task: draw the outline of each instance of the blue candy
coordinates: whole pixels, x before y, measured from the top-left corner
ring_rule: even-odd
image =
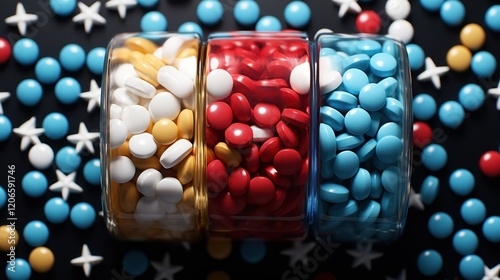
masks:
[[[385,90],[380,84],[370,83],[362,88],[359,94],[359,102],[361,106],[365,109],[369,111],[377,111],[383,108],[386,103],[386,95]]]
[[[56,82],[60,78],[61,72],[61,67],[58,61],[51,57],[44,57],[37,62],[35,66],[35,75],[37,79],[40,83],[47,84],[52,84]]]
[[[282,27],[281,23],[276,17],[272,16],[264,16],[260,18],[256,24],[255,29],[257,31],[266,31],[264,32],[271,31],[281,31]]]
[[[457,231],[454,236],[452,241],[453,245],[454,248],[456,252],[462,255],[466,255],[473,254],[476,250],[478,246],[479,241],[477,235],[472,231],[468,229],[462,229],[458,231]]]
[[[149,261],[148,257],[144,252],[136,250],[133,250],[128,252],[124,255],[122,263],[124,271],[130,275],[135,276],[139,276],[144,274],[147,270],[149,266]]]
[[[23,235],[26,242],[29,246],[34,247],[45,245],[49,237],[49,230],[45,223],[42,223],[44,222],[37,220],[35,220],[30,222],[24,227],[23,231]]]
[[[241,0],[236,3],[233,11],[233,15],[237,23],[244,26],[250,26],[256,24],[260,16],[260,7],[256,1],[246,0]]]
[[[46,219],[50,222],[54,224],[59,224],[63,222],[68,218],[70,211],[69,205],[63,199],[58,197],[55,197],[50,199],[45,203],[44,210],[44,214]]]
[[[485,266],[484,262],[479,256],[471,254],[464,257],[462,259],[459,264],[459,270],[462,277],[467,280],[472,280],[481,279],[484,275],[484,266]]]
[[[388,122],[384,124],[379,128],[379,129],[376,136],[376,140],[378,141],[384,137],[387,136],[394,136],[398,138],[402,138],[402,129],[400,125],[394,122]]]
[[[425,59],[425,55],[424,51],[419,45],[415,44],[407,44],[406,47],[407,52],[411,70],[416,70],[420,69],[424,65]]]
[[[7,201],[7,194],[4,188],[0,186],[0,209],[2,209],[6,203]]]
[[[426,10],[430,12],[435,12],[439,11],[442,5],[445,1],[446,0],[420,0],[420,5]]]
[[[13,56],[16,61],[20,64],[25,66],[34,64],[37,60],[39,56],[39,47],[37,43],[33,40],[29,38],[22,38],[15,43],[13,47]]]
[[[145,32],[158,32],[167,30],[168,24],[167,18],[160,12],[156,11],[150,11],[143,15],[140,22],[140,26],[142,31]]]
[[[97,157],[93,159],[89,160],[84,166],[83,172],[84,178],[89,184],[96,185],[96,186],[100,184],[101,175],[100,170],[100,161]]]
[[[40,197],[45,193],[48,187],[48,181],[45,175],[38,171],[30,171],[24,175],[21,184],[23,190],[26,195],[33,198]]]
[[[366,200],[361,203],[361,204],[358,211],[358,222],[359,224],[364,226],[368,226],[376,220],[380,213],[381,207],[379,203],[375,201],[371,200]]]
[[[49,139],[56,140],[64,138],[67,134],[69,129],[69,122],[66,117],[62,114],[57,112],[53,112],[46,115],[42,122],[42,126],[45,130],[44,133]]]
[[[356,174],[352,179],[351,186],[351,193],[354,199],[359,200],[363,200],[369,197],[371,189],[371,176],[369,171],[363,168],[359,168],[357,173]]]
[[[371,120],[370,126],[369,130],[365,133],[365,135],[371,137],[375,137],[378,132],[381,120],[381,114],[378,112],[370,112]]]
[[[396,91],[398,87],[398,82],[395,78],[391,77],[387,77],[378,82],[378,84],[382,86],[384,89],[386,93],[386,96],[389,97],[395,98],[397,93]]]
[[[25,79],[19,83],[16,89],[16,96],[21,104],[28,106],[32,106],[37,105],[40,101],[42,97],[43,93],[43,89],[40,83],[33,79]]]
[[[321,178],[324,180],[329,180],[334,179],[335,175],[333,170],[334,158],[333,159],[327,160],[321,160],[320,168]]]
[[[496,4],[498,5],[493,5],[489,7],[485,14],[484,19],[487,26],[491,30],[496,32],[500,32],[500,5]]]
[[[63,69],[74,72],[80,70],[85,64],[86,57],[86,53],[80,45],[76,44],[69,44],[64,46],[61,50],[59,54],[59,60],[61,65]]]
[[[343,69],[344,70],[346,71],[350,69],[357,69],[361,71],[365,71],[368,70],[370,63],[370,58],[367,54],[361,53],[349,56],[344,59],[341,60]],[[337,57],[341,57],[339,56],[337,55]]]
[[[365,140],[364,136],[362,135],[353,135],[347,132],[337,136],[337,150],[348,150],[356,148],[362,144]]]
[[[423,203],[427,204],[431,204],[436,198],[439,192],[439,179],[434,176],[430,175],[426,177],[422,183],[420,190],[421,199]]]
[[[61,148],[56,154],[55,160],[57,168],[63,172],[67,174],[77,170],[80,165],[81,161],[81,156],[76,152],[75,148],[74,148],[70,146],[66,146],[66,147]]]
[[[371,123],[371,118],[370,114],[361,108],[353,108],[346,113],[344,123],[345,121],[345,127],[350,134],[357,135],[361,135],[367,132],[370,127]]]
[[[479,109],[483,105],[485,98],[485,92],[480,86],[476,84],[471,83],[465,85],[460,89],[458,98],[461,105],[467,110],[471,111],[475,111]]]
[[[264,257],[266,253],[266,246],[264,242],[260,240],[254,239],[245,239],[247,240],[243,240],[241,244],[240,251],[241,256],[246,262],[251,263],[257,263],[261,261]]]
[[[401,122],[403,119],[404,109],[402,103],[396,99],[391,97],[387,97],[386,100],[385,105],[382,110],[383,114],[391,121],[396,122]]]
[[[465,169],[458,169],[453,171],[449,178],[449,185],[452,191],[456,194],[461,196],[465,196],[469,194],[473,191],[475,184],[475,179],[473,174],[469,170]]]
[[[456,26],[460,25],[463,21],[465,17],[465,7],[461,1],[451,0],[447,0],[441,5],[440,10],[440,14],[441,18],[446,25],[451,26]]]
[[[79,100],[79,96],[81,92],[81,87],[78,81],[71,77],[66,77],[59,80],[56,84],[54,90],[55,95],[57,100],[62,103],[66,105],[74,104]]]
[[[397,166],[390,166],[384,170],[381,175],[381,183],[385,190],[390,193],[395,193],[399,184],[400,180],[400,174],[399,170]]]
[[[381,181],[381,176],[379,172],[377,171],[372,171],[371,174],[371,185],[370,198],[375,199],[376,199],[380,198],[382,194],[384,189],[383,189]]]
[[[96,47],[89,52],[86,58],[86,63],[87,67],[90,71],[91,72],[96,75],[100,75],[103,73],[105,57],[106,55],[106,49],[102,47]]]
[[[183,22],[178,28],[178,32],[183,32],[196,33],[200,35],[200,37],[203,37],[203,31],[202,29],[197,23],[193,22]]]
[[[329,216],[340,217],[348,217],[354,214],[358,211],[358,203],[354,200],[351,199],[345,202],[333,204],[328,210],[328,214]]]
[[[359,160],[360,162],[364,162],[370,159],[375,153],[377,142],[375,139],[370,139],[356,151],[357,156],[358,154]]]
[[[344,117],[340,112],[333,108],[329,106],[322,106],[320,109],[320,118],[323,123],[327,124],[335,131],[340,131],[344,129]]]
[[[197,7],[197,15],[198,19],[202,24],[209,25],[215,25],[219,23],[222,19],[224,11],[222,4],[217,0],[204,0],[199,3]]]
[[[346,112],[356,107],[358,103],[358,99],[353,95],[347,92],[343,91],[334,91],[326,100],[327,105],[331,106],[332,107],[341,112]],[[384,92],[384,96],[385,98],[385,94]]]
[[[349,190],[345,187],[341,185],[333,183],[322,183],[324,184],[320,184],[320,192],[319,194],[321,198],[322,199],[328,202],[333,203],[339,203],[347,201],[349,197]]]
[[[305,2],[301,1],[291,1],[285,6],[284,13],[284,18],[286,23],[293,28],[304,28],[309,22],[311,18],[311,10],[309,6]]]
[[[18,257],[16,257],[14,262],[14,266],[11,266],[10,262],[7,262],[7,265],[5,271],[6,276],[8,280],[27,280],[31,278],[31,275],[32,271],[29,262],[22,258]]]
[[[137,0],[137,2],[141,7],[149,9],[154,7],[158,5],[159,1],[160,0]]]
[[[393,163],[397,161],[400,157],[403,149],[403,144],[400,138],[391,135],[380,138],[377,143],[376,148],[376,154],[379,160],[386,163]]]
[[[354,152],[350,151],[342,151],[336,156],[333,167],[334,174],[338,177],[342,179],[347,179],[353,177],[357,172],[359,168],[359,158]]]
[[[397,47],[395,43],[392,41],[388,41],[390,40],[386,41],[385,41],[382,46],[382,52],[390,55],[394,57],[398,56],[397,55],[396,50],[397,52]]]
[[[10,120],[7,116],[3,115],[0,115],[0,141],[4,141],[8,139],[10,136],[12,132],[12,124]]]
[[[381,217],[387,218],[388,217],[392,217],[397,214],[396,213],[397,208],[397,204],[396,193],[384,192],[382,196],[381,203]]]
[[[75,0],[49,0],[49,5],[51,9],[55,14],[59,16],[64,17],[71,15],[75,10],[77,5],[77,1]]]
[[[354,69],[348,69],[348,70],[344,72],[342,80],[343,85],[346,90],[347,91],[352,94],[357,96],[363,87],[369,83],[369,81],[368,77],[365,72],[362,71],[356,68],[352,68]]]
[[[493,243],[499,243],[500,241],[500,217],[498,216],[491,216],[485,220],[482,227],[482,231],[485,238],[489,241]]]
[[[428,94],[424,93],[421,93],[414,97],[412,107],[413,105],[413,114],[416,119],[425,121],[431,119],[435,114],[437,110],[437,106],[436,102],[432,96]]]
[[[319,128],[319,147],[323,160],[328,160],[334,158],[336,154],[337,147],[336,142],[336,138],[335,134],[333,130],[329,125],[322,123],[320,123]]]
[[[356,50],[356,54],[357,53],[365,54],[371,57],[372,56],[382,51],[382,45],[378,42],[374,40],[370,39],[364,39],[366,40],[361,40],[357,41],[355,46]]]
[[[437,212],[430,217],[428,223],[428,229],[431,235],[435,237],[435,238],[442,239],[446,238],[452,234],[453,230],[454,224],[453,220],[449,214],[442,212]]]
[[[497,62],[495,57],[490,52],[486,51],[477,51],[473,56],[471,62],[471,68],[474,74],[482,78],[488,78],[492,76],[495,72],[497,67]]]
[[[378,53],[374,55],[373,55],[370,60],[370,69],[376,76],[384,78],[387,77],[394,75],[397,69],[397,62],[395,58],[391,55],[386,53]]]
[[[77,228],[82,229],[86,229],[91,227],[95,220],[96,214],[96,213],[93,207],[89,203],[83,202],[81,202],[76,204],[71,208],[70,215],[70,219],[74,226],[75,225]]]
[[[445,165],[447,161],[447,153],[446,151],[441,145],[437,144],[430,144],[423,149],[422,156],[422,162],[424,166],[428,169],[432,171],[437,171],[442,169]]]
[[[443,261],[442,257],[440,253],[434,250],[426,250],[421,253],[420,254],[417,259],[417,266],[419,270],[423,275],[428,276],[433,276],[439,273],[442,268],[443,262]]]
[[[438,114],[439,118],[443,125],[447,126],[447,127],[455,129],[459,127],[462,123],[465,117],[465,113],[463,108],[461,104],[455,101],[446,101],[440,106]]]

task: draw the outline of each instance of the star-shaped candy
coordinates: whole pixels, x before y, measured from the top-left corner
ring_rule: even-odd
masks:
[[[127,9],[130,8],[134,7],[138,4],[136,0],[109,0],[109,1],[105,3],[106,8],[110,9],[114,9],[117,10],[119,15],[121,19],[125,19]]]
[[[74,182],[76,176],[76,172],[73,172],[68,175],[66,175],[61,171],[60,170],[56,170],[56,174],[58,181],[50,186],[49,185],[49,190],[54,191],[60,191],[61,193],[62,198],[66,201],[68,197],[70,192],[79,193],[83,192],[83,190],[79,185]]]
[[[340,7],[339,10],[338,16],[341,18],[349,11],[355,13],[359,13],[363,10],[357,2],[357,0],[332,0],[334,3]]]
[[[500,80],[496,88],[492,88],[488,90],[488,94],[493,96],[497,98],[497,101],[496,106],[497,110],[500,110]]]
[[[35,127],[36,121],[36,117],[32,116],[34,117],[31,118],[27,121],[17,128],[14,128],[13,131],[18,136],[22,137],[21,140],[20,149],[23,151],[27,149],[31,142],[33,144],[37,144],[41,143],[41,142],[38,137],[43,133],[44,133],[44,129],[42,128],[37,128]]]
[[[431,79],[432,82],[436,89],[440,89],[441,87],[441,82],[440,77],[449,71],[449,67],[448,66],[444,66],[436,67],[435,63],[433,62],[432,58],[428,57],[426,57],[425,62],[425,68],[427,69],[417,76],[417,80],[422,81]]]
[[[94,23],[97,24],[106,24],[106,19],[99,14],[101,3],[100,1],[95,1],[90,7],[81,2],[77,3],[80,10],[80,13],[73,17],[72,21],[76,23],[84,23],[84,28],[86,33],[90,33]]]
[[[80,122],[79,126],[79,130],[77,134],[68,135],[67,138],[68,141],[76,145],[75,149],[77,153],[81,153],[79,152],[85,147],[89,152],[93,154],[95,151],[93,146],[92,141],[96,139],[100,136],[100,132],[88,132],[88,130],[85,124],[86,123]]]
[[[162,262],[158,262],[152,261],[151,264],[155,269],[157,272],[155,276],[154,280],[159,280],[163,279],[172,280],[174,279],[173,275],[183,269],[183,267],[181,266],[172,265],[170,261],[170,257],[169,253],[166,253],[163,258]]]
[[[23,5],[21,2],[18,2],[16,8],[16,14],[5,19],[5,23],[11,25],[17,25],[19,32],[22,36],[25,36],[27,27],[27,25],[31,24],[38,20],[38,15],[34,14],[27,14]]]
[[[303,243],[299,241],[294,241],[293,243],[293,247],[292,247],[288,249],[280,251],[282,255],[286,255],[290,257],[289,264],[289,266],[293,266],[297,261],[301,261],[303,264],[307,264],[307,254],[318,244],[314,242]]]
[[[421,195],[419,193],[415,192],[413,188],[411,188],[409,200],[409,207],[414,207],[420,210],[424,210],[425,208],[425,207],[421,199]]]
[[[379,258],[383,256],[383,253],[374,251],[373,252],[372,247],[373,243],[370,242],[366,243],[357,243],[356,245],[356,249],[346,250],[347,253],[355,258],[354,262],[353,260],[352,268],[359,267],[357,266],[363,265],[369,270],[371,270],[371,261],[375,259]]]
[[[83,267],[84,273],[87,278],[90,276],[92,266],[99,263],[103,260],[103,256],[96,256],[92,255],[87,245],[88,244],[84,244],[82,248],[82,252],[80,257],[75,258],[70,261],[73,265],[79,266]]]
[[[492,268],[491,269],[486,266],[484,268],[484,275],[482,279],[483,280],[500,280],[500,274],[499,276],[500,270],[500,264],[499,264]]]
[[[90,85],[90,89],[89,91],[80,93],[80,98],[84,99],[84,100],[88,101],[87,112],[91,112],[96,106],[100,108],[101,93],[101,89],[98,85],[94,79],[92,79]]]
[[[0,114],[1,114],[5,113],[3,112],[3,108],[2,103],[7,100],[10,96],[11,94],[8,92],[0,92]]]

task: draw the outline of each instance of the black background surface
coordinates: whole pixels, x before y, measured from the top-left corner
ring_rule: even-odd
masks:
[[[476,252],[490,268],[500,263],[500,245],[489,242],[483,237],[480,226],[469,226],[462,221],[459,211],[461,204],[469,197],[479,198],[487,205],[487,216],[500,215],[500,179],[489,179],[482,175],[478,166],[479,157],[487,150],[498,150],[500,143],[500,113],[495,109],[496,99],[488,96],[481,110],[467,114],[464,123],[456,130],[446,129],[435,116],[429,123],[433,129],[436,143],[442,144],[448,151],[448,163],[442,171],[431,173],[421,166],[418,150],[415,154],[412,184],[417,191],[424,177],[430,173],[441,179],[441,190],[435,202],[423,211],[413,208],[409,210],[406,230],[401,240],[388,246],[374,245],[374,250],[385,253],[383,257],[373,260],[371,271],[362,265],[352,269],[354,258],[345,251],[354,248],[354,244],[345,244],[334,250],[330,258],[322,262],[309,275],[311,279],[332,279],[318,277],[326,271],[340,279],[376,279],[397,278],[404,269],[407,279],[421,279],[425,277],[417,271],[416,262],[418,254],[425,249],[435,249],[442,254],[444,262],[442,271],[434,279],[460,279],[458,268],[461,256],[452,249],[451,237],[441,240],[433,238],[427,231],[427,220],[435,212],[444,211],[453,216],[455,224],[454,231],[468,227],[478,235],[480,243]],[[123,255],[133,248],[146,252],[150,260],[160,262],[166,252],[170,253],[172,264],[183,266],[183,270],[174,275],[175,279],[205,279],[212,271],[223,270],[233,279],[281,279],[284,272],[290,269],[288,257],[280,252],[293,246],[291,242],[267,243],[267,254],[258,264],[248,264],[240,255],[239,242],[235,242],[230,256],[222,260],[216,260],[210,257],[203,242],[190,244],[189,251],[181,244],[166,243],[160,244],[118,242],[107,233],[103,220],[98,217],[94,225],[88,230],[78,230],[69,220],[59,226],[48,223],[51,235],[46,245],[55,253],[55,267],[47,274],[32,273],[33,279],[85,279],[82,269],[69,264],[71,259],[80,256],[82,244],[86,243],[93,254],[103,256],[105,261],[92,267],[91,279],[114,279],[116,271],[120,276]],[[57,58],[61,48],[70,43],[80,44],[87,53],[94,47],[104,47],[116,33],[140,31],[140,19],[147,10],[138,6],[128,11],[125,21],[120,19],[117,12],[105,9],[103,0],[100,12],[108,21],[105,26],[94,25],[90,34],[85,33],[82,25],[72,23],[71,16],[64,18],[54,16],[48,7],[48,0],[22,1],[27,12],[39,14],[39,22],[29,27],[26,35],[39,43],[41,57],[49,56]],[[34,66],[22,67],[12,59],[0,67],[0,91],[7,91],[12,94],[9,100],[3,103],[4,114],[10,118],[14,127],[18,127],[32,116],[37,116],[37,128],[48,113],[56,111],[66,115],[70,123],[69,134],[77,133],[79,122],[85,122],[90,132],[99,132],[99,111],[86,112],[87,103],[82,99],[72,106],[63,105],[56,100],[52,86],[44,86],[44,95],[41,103],[29,108],[20,104],[15,95],[17,84],[25,78],[34,78]],[[418,43],[439,67],[446,64],[445,57],[448,49],[459,43],[460,28],[467,23],[475,22],[486,28],[487,40],[482,49],[490,51],[499,59],[500,34],[489,31],[484,22],[484,14],[489,6],[498,2],[484,0],[480,1],[463,1],[467,12],[464,24],[454,28],[446,26],[441,20],[438,13],[430,13],[423,10],[418,1],[412,1],[412,12],[408,19],[416,29],[412,43]],[[25,224],[34,219],[46,221],[43,215],[43,206],[46,200],[60,195],[49,191],[41,198],[32,199],[22,193],[20,184],[23,175],[34,168],[28,162],[28,151],[20,152],[20,138],[13,134],[7,141],[0,143],[0,186],[7,187],[7,165],[16,165],[17,193],[17,229],[21,233]],[[423,69],[412,73],[414,95],[423,92],[431,94],[439,105],[448,100],[458,100],[458,90],[467,83],[478,83],[485,91],[498,85],[498,70],[491,79],[479,79],[469,70],[464,73],[450,72],[441,78],[442,90],[436,90],[430,82],[417,82],[416,77]],[[312,9],[312,20],[305,30],[311,39],[319,28],[328,28],[340,33],[355,33],[355,14],[347,13],[343,19],[338,17],[338,7],[328,0],[306,1]],[[199,1],[191,0],[162,0],[156,9],[164,13],[168,20],[168,31],[175,31],[180,24],[186,21],[196,21],[196,7]],[[468,197],[459,197],[451,192],[447,184],[449,173],[458,168],[468,168],[476,177],[476,187]],[[90,202],[97,211],[101,209],[99,187],[87,184],[83,178],[83,164],[98,155],[85,154],[77,176],[77,183],[84,188],[83,194],[70,194],[68,201],[70,206],[82,201]],[[8,39],[12,44],[20,38],[17,27],[6,25],[2,20],[14,14],[17,1],[5,0],[0,4],[0,36]],[[221,0],[225,10],[223,22],[213,28],[204,27],[205,37],[209,32],[243,29],[235,23],[232,13],[235,0]],[[278,0],[258,1],[262,15],[275,15],[286,28],[282,10],[289,1]],[[75,73],[63,72],[62,76],[74,76],[81,84],[83,92],[89,90],[90,79],[101,82],[101,77],[92,74],[85,68]],[[383,22],[381,33],[386,32],[390,22],[384,11],[385,0],[376,0],[368,3],[360,3],[364,10],[372,9],[381,15]],[[52,146],[55,152],[64,146],[73,145],[65,140],[51,140],[42,135],[39,140]],[[31,248],[22,239],[16,250],[16,256],[27,259]],[[44,170],[50,185],[56,181],[55,167]],[[135,279],[153,279],[157,271],[150,265],[145,275]],[[0,212],[0,224],[6,223],[7,211],[5,206]],[[5,264],[6,256],[1,252],[0,263]],[[94,1],[83,0],[89,7]],[[0,279],[6,277],[1,271]]]

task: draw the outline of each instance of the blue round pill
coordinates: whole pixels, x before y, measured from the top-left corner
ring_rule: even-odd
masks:
[[[277,18],[273,16],[268,15],[260,18],[257,22],[255,28],[256,31],[266,32],[281,31],[282,27],[281,22]]]
[[[319,194],[321,199],[331,203],[339,203],[347,201],[349,197],[349,190],[345,187],[339,184],[331,183],[323,183],[321,184],[320,185],[320,194]]]
[[[378,84],[382,86],[384,88],[387,97],[392,97],[392,98],[396,97],[396,91],[398,88],[399,83],[398,82],[394,77],[387,77],[378,82]]]
[[[291,1],[285,6],[284,13],[284,18],[286,23],[293,28],[299,28],[297,29],[304,28],[308,24],[311,18],[311,10],[309,6],[305,2],[301,1]]]
[[[498,32],[500,32],[500,5],[496,4],[498,5],[493,5],[488,8],[486,12],[484,17],[487,27],[493,31]]]
[[[96,185],[100,185],[101,174],[100,171],[100,159],[96,158],[89,160],[84,166],[83,172],[84,178],[89,184]]]
[[[387,40],[382,45],[382,52],[390,55],[394,57],[396,57],[397,54],[396,53],[397,47],[395,43],[393,41]]]
[[[342,66],[344,70],[355,69],[357,69],[361,71],[365,71],[368,70],[370,61],[370,57],[366,54],[362,53],[358,53],[360,54],[355,54],[347,57],[343,60],[341,55],[334,55],[342,62]],[[337,69],[340,67],[334,67],[336,68],[331,68],[334,69],[341,70],[343,69]]]
[[[394,136],[398,138],[402,138],[402,129],[400,125],[394,122],[388,122],[384,124],[379,128],[379,129],[376,136],[376,140],[379,140],[387,136]]]
[[[463,21],[464,20],[466,11],[465,12],[465,7],[461,1],[451,0],[447,0],[441,5],[440,10],[440,16],[442,20],[446,25],[454,27],[460,25]]]
[[[371,185],[370,198],[375,199],[376,199],[380,198],[382,194],[384,189],[383,189],[381,181],[381,174],[377,171],[376,170],[371,172]]]
[[[329,216],[340,217],[345,218],[343,217],[348,217],[354,214],[358,211],[358,203],[354,200],[351,199],[347,201],[342,203],[337,203],[330,206],[328,210],[328,214]]]
[[[31,79],[25,79],[19,83],[16,89],[16,96],[21,104],[28,106],[32,106],[37,105],[40,101],[42,97],[43,93],[43,89],[41,85],[37,80]]]
[[[375,201],[371,200],[364,200],[360,205],[358,212],[358,223],[362,226],[369,226],[376,220],[380,213],[381,209],[381,207],[379,203]]]
[[[346,113],[345,118],[345,127],[350,134],[356,135],[360,135],[366,133],[370,127],[371,123],[371,118],[370,114],[361,108],[353,108]]]
[[[349,150],[354,149],[358,147],[365,142],[365,139],[363,135],[353,135],[347,132],[341,134],[337,136],[337,144],[337,150],[341,151],[344,150]]]
[[[320,123],[319,128],[319,147],[321,155],[323,160],[328,160],[334,158],[336,154],[337,149],[336,140],[336,136],[333,130],[329,125],[322,123]]]
[[[0,186],[0,209],[2,209],[6,203],[7,201],[7,194],[4,188]]]
[[[255,24],[258,20],[260,16],[260,8],[257,2],[252,0],[241,0],[236,3],[233,11],[233,15],[237,23],[244,26],[250,26]]]
[[[385,106],[383,106],[382,111],[385,116],[391,121],[396,122],[401,122],[403,119],[404,109],[402,103],[396,99],[391,97],[387,97],[386,99]]]
[[[197,23],[193,22],[184,22],[179,26],[177,31],[179,32],[196,33],[200,35],[200,37],[203,37],[203,31],[202,29]]]
[[[463,106],[459,103],[455,101],[446,101],[440,106],[438,114],[441,123],[447,127],[455,129],[459,127],[462,123],[464,121],[465,113]]]
[[[35,66],[35,74],[36,78],[40,83],[47,84],[52,84],[56,82],[60,78],[61,72],[61,67],[58,61],[51,57],[44,57],[37,62]]]
[[[59,60],[62,67],[64,69],[72,72],[80,70],[85,65],[86,55],[85,51],[80,45],[76,44],[66,44],[61,50],[59,54]]]
[[[452,218],[449,214],[442,212],[437,212],[430,217],[428,221],[428,229],[430,234],[436,238],[441,239],[448,238],[446,237],[450,236],[453,231],[454,223]]]
[[[472,280],[481,279],[484,275],[484,266],[485,266],[484,262],[479,256],[472,254],[471,254],[462,258],[462,259],[459,264],[459,270],[462,277],[467,280]]]
[[[420,0],[420,5],[426,10],[430,12],[436,12],[440,10],[441,6],[445,1],[446,0]]]
[[[381,217],[385,218],[389,217],[393,217],[396,213],[397,208],[397,204],[396,193],[384,192],[382,196],[380,204],[381,204]]]
[[[13,264],[11,262],[7,262],[7,265],[5,271],[6,276],[8,280],[27,280],[31,278],[31,275],[32,271],[29,262],[22,258],[16,257]]]
[[[149,260],[147,256],[144,252],[137,250],[131,250],[124,255],[123,260],[122,262],[124,271],[130,275],[135,276],[139,276],[145,273],[147,270],[149,266]]]
[[[362,88],[359,94],[359,102],[361,106],[365,109],[369,111],[377,111],[383,108],[386,102],[386,95],[385,90],[380,84],[370,83]]]
[[[378,132],[379,126],[380,128],[381,114],[378,112],[370,112],[371,120],[370,128],[369,129],[365,134],[367,136],[371,137],[375,137]]]
[[[97,75],[101,75],[103,72],[104,64],[106,53],[106,49],[102,47],[96,47],[89,52],[86,58],[86,64],[88,68],[93,74]]]
[[[371,57],[372,56],[382,51],[382,46],[378,41],[370,39],[365,39],[363,40],[358,40],[355,45],[356,51],[354,52],[367,55]]]
[[[55,96],[58,101],[66,105],[74,104],[79,100],[79,96],[81,92],[81,87],[79,82],[75,79],[71,77],[64,77],[57,82],[54,89]]]
[[[477,51],[473,56],[471,62],[471,68],[474,74],[482,78],[488,78],[492,76],[495,72],[497,67],[497,62],[495,57],[490,52],[486,51]]]
[[[458,98],[461,105],[467,110],[471,111],[475,111],[479,109],[483,105],[485,98],[485,92],[480,86],[476,84],[471,83],[465,85],[460,89]]]
[[[218,24],[222,19],[224,11],[222,4],[217,0],[204,0],[199,3],[197,7],[197,16],[199,21],[203,24],[212,26]]]
[[[453,171],[449,178],[449,185],[452,191],[456,194],[461,196],[465,196],[469,194],[473,191],[475,184],[475,179],[473,174],[469,170],[465,169],[458,169]]]
[[[37,60],[39,56],[39,47],[37,43],[33,40],[29,38],[22,38],[15,43],[13,47],[13,56],[16,61],[20,64],[25,66],[34,64]]]
[[[145,32],[158,32],[167,30],[168,26],[168,22],[166,17],[161,12],[155,11],[150,11],[143,15],[140,22],[140,26],[142,31]]]
[[[420,192],[421,199],[424,204],[431,204],[436,198],[439,192],[439,180],[436,176],[428,175],[424,180],[421,185]]]
[[[335,176],[334,172],[333,171],[333,167],[334,159],[330,159],[332,160],[321,160],[320,167],[320,177],[325,180],[330,180],[334,178]]]
[[[339,178],[343,179],[347,179],[353,177],[357,172],[359,168],[359,158],[354,152],[350,151],[342,151],[335,157],[333,167],[334,174]]]
[[[466,255],[473,254],[476,250],[478,246],[479,241],[477,235],[472,231],[468,229],[462,229],[458,231],[457,231],[453,237],[452,243],[454,248],[456,252],[462,255]]]
[[[65,115],[57,112],[53,112],[46,115],[42,122],[42,126],[45,130],[44,133],[49,139],[56,140],[64,138],[67,134],[69,129],[69,122]]]
[[[428,276],[433,276],[437,274],[441,271],[443,265],[443,261],[442,257],[440,253],[434,250],[426,250],[422,252],[418,255],[417,262],[417,266],[419,270],[423,275]]]
[[[424,51],[419,45],[415,44],[407,44],[406,47],[407,52],[411,70],[417,70],[423,67],[425,60],[425,55]]]
[[[26,242],[29,246],[36,247],[44,245],[47,241],[49,237],[49,230],[45,223],[42,223],[44,222],[38,220],[34,220],[25,225],[25,226],[23,230],[23,235]]]
[[[75,10],[77,5],[77,1],[75,0],[50,0],[49,2],[49,6],[54,13],[55,14],[59,16],[64,17],[71,15]]]
[[[363,168],[359,168],[357,173],[356,174],[352,179],[351,184],[351,193],[354,199],[358,200],[362,200],[366,199],[370,195],[371,187],[371,176],[369,171]]]
[[[335,131],[340,131],[344,129],[344,116],[337,110],[329,106],[322,106],[320,109],[320,116],[321,122],[322,122],[328,125]]]
[[[45,175],[38,171],[30,171],[24,175],[21,184],[23,190],[26,195],[33,198],[40,197],[45,193],[48,187],[48,181]]]
[[[435,114],[437,110],[437,105],[435,99],[430,95],[426,93],[420,93],[414,97],[412,106],[413,108],[413,114],[416,119],[425,121],[431,119]]]
[[[249,240],[244,240],[241,242],[240,253],[242,258],[248,263],[257,263],[261,261],[265,256],[266,252],[266,247],[265,243],[261,240],[253,239],[247,239]]]
[[[4,141],[8,139],[10,136],[12,132],[12,124],[10,120],[7,116],[3,115],[0,115],[0,141]]]
[[[436,171],[440,170],[446,165],[447,161],[447,153],[446,151],[441,145],[437,144],[430,144],[423,149],[422,155],[422,159],[421,159],[424,166],[428,169],[432,171]]]
[[[381,138],[377,143],[376,148],[376,155],[381,162],[389,163],[393,163],[397,161],[400,157],[403,149],[403,144],[401,139],[394,136],[390,135]]]
[[[370,60],[370,69],[372,73],[379,77],[385,78],[391,76],[395,74],[397,70],[397,62],[395,58],[391,55],[386,53],[378,53],[374,55],[373,55]]]
[[[75,225],[77,228],[82,229],[86,229],[90,227],[91,227],[95,220],[96,214],[96,213],[93,207],[89,203],[83,202],[81,202],[76,204],[71,208],[70,215],[70,219],[74,226]]]
[[[348,92],[357,96],[363,87],[369,83],[369,79],[365,72],[362,71],[356,68],[352,68],[354,69],[349,69],[343,73],[342,83],[344,87]]]
[[[50,222],[54,224],[59,224],[65,221],[68,217],[70,212],[70,208],[66,201],[59,197],[55,197],[50,199],[45,203],[44,210],[44,214],[46,219]]]
[[[343,113],[345,113],[351,109],[356,107],[358,103],[358,98],[352,94],[349,93],[345,91],[344,91],[337,90],[330,94],[326,100],[327,105]],[[364,88],[368,86],[368,85],[364,87]],[[384,95],[385,97],[385,92]]]
[[[80,165],[81,161],[81,156],[76,152],[75,148],[74,148],[70,146],[66,146],[62,148],[56,153],[56,155],[55,162],[58,169],[67,174],[77,170]]]
[[[149,9],[154,7],[158,5],[159,1],[160,0],[137,0],[137,3],[143,8]]]
[[[357,150],[356,151],[357,156],[358,154],[359,160],[360,162],[364,162],[370,159],[375,153],[377,142],[375,139],[370,139]]]
[[[381,183],[385,190],[390,193],[395,193],[397,190],[401,175],[399,170],[397,166],[390,166],[383,170],[383,171],[381,175]]]
[[[485,220],[482,227],[482,231],[485,238],[489,241],[493,243],[497,243],[500,242],[500,217],[498,216],[491,216]]]

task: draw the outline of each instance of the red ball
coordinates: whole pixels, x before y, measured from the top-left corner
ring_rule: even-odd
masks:
[[[0,64],[2,64],[9,60],[10,57],[12,53],[12,48],[8,41],[5,39],[1,37],[0,38]]]
[[[429,144],[432,140],[432,131],[430,127],[427,123],[423,122],[414,122],[413,127],[413,143],[415,146],[419,148],[423,148]]]
[[[479,163],[480,168],[484,175],[488,176],[489,177],[496,177],[500,176],[500,153],[496,151],[486,151],[481,157]]]
[[[375,12],[370,10],[366,10],[359,13],[356,19],[355,25],[359,32],[364,33],[376,34],[380,31],[381,27],[381,19],[379,15]]]

